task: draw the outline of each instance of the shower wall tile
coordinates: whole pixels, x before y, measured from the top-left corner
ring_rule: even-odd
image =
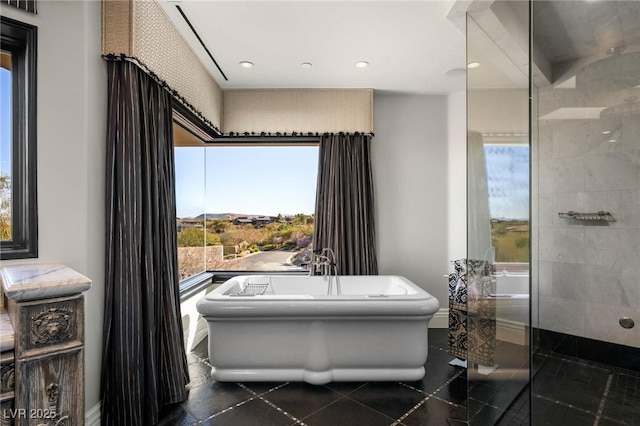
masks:
[[[552,270],[554,263],[543,261],[539,261],[538,264],[538,293],[533,293],[548,296],[553,296],[553,281]]]
[[[539,192],[544,193],[572,192],[585,191],[585,171],[584,160],[581,156],[577,158],[556,159],[540,161]]]
[[[540,229],[539,234],[539,249],[540,261],[575,263],[584,263],[585,259],[585,233],[583,229],[568,229]]]
[[[557,216],[557,212],[554,211],[553,198],[553,194],[539,194],[538,199],[538,223],[540,228],[547,228],[553,226],[554,220],[554,216]]]
[[[595,211],[602,210],[615,211],[619,210],[619,193],[612,191],[590,191],[588,192],[581,192],[577,193],[578,208],[583,211]]]
[[[620,213],[618,216],[614,215],[617,221],[617,224],[622,227],[633,228],[640,228],[640,190],[620,191]]]
[[[640,347],[640,218],[640,109],[637,102],[637,89],[621,90],[566,90],[548,88],[538,90],[538,115],[542,116],[563,107],[606,107],[596,120],[539,120],[538,202],[538,282],[540,327],[573,335]],[[578,212],[595,212],[602,210],[610,212],[615,220],[610,222],[581,221],[558,218],[558,213],[572,210]],[[634,317],[637,326],[631,331],[621,328],[617,321],[623,314]],[[606,79],[620,70],[607,69],[607,62],[601,62],[602,67],[593,78]],[[637,61],[625,64],[628,73],[638,72]]]
[[[640,230],[636,229],[617,229],[597,228],[593,227],[584,230],[584,263],[596,265],[611,265],[618,268],[624,267],[625,265],[637,263],[640,251]]]
[[[611,134],[603,134],[603,132],[614,126],[608,122],[612,120],[568,120],[558,124],[554,129],[553,136],[553,158],[577,157],[592,153],[600,153],[621,150],[621,145],[609,142]]]
[[[626,151],[640,150],[640,115],[636,114],[622,119],[622,124],[620,128],[620,140],[618,141],[622,149]]]
[[[537,150],[538,160],[549,160],[553,159],[553,126],[540,126],[539,129],[538,148]]]
[[[557,90],[550,88],[552,89],[540,89],[538,93],[539,112],[539,116],[543,116],[562,107],[574,107],[589,106],[591,102],[583,93],[577,90]]]
[[[575,300],[609,304],[622,305],[625,299],[624,294],[624,290],[620,281],[620,271],[610,267],[579,264],[553,263],[552,269],[553,283],[553,296]]]
[[[620,274],[620,281],[623,293],[623,305],[637,308],[640,307],[640,258],[638,261],[623,267]],[[640,316],[637,320],[638,325],[640,328]]]
[[[580,336],[584,336],[585,330],[585,303],[580,301],[546,296],[540,296],[539,301],[539,318],[540,328],[563,333]]]
[[[635,347],[640,347],[640,317],[640,311],[637,306],[634,308],[586,302],[585,307],[585,333],[584,337]],[[634,318],[636,325],[633,329],[625,329],[619,325],[619,319],[626,316]]]
[[[584,177],[584,183],[587,189],[595,191],[600,190],[609,190],[640,189],[640,150],[622,151],[612,152],[600,155],[591,155],[583,157]]]

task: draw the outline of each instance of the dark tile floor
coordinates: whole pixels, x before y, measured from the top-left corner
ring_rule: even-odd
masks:
[[[527,386],[496,424],[502,426],[538,425],[587,426],[640,425],[640,373],[600,363],[588,361],[548,351],[537,351],[533,356],[534,373],[531,389]],[[533,414],[533,420],[528,419],[530,410]]]
[[[446,330],[430,329],[430,350],[426,366],[427,374],[423,380],[414,382],[338,382],[320,386],[290,382],[264,383],[216,383],[209,376],[211,367],[207,358],[206,341],[200,344],[193,353],[188,355],[191,380],[189,398],[183,403],[167,409],[160,424],[182,426],[201,425],[260,426],[275,425],[344,426],[363,425],[371,426],[382,425],[465,425],[467,416],[466,399],[466,369],[447,365],[452,358],[446,351],[447,343]]]
[[[538,351],[534,356],[536,371],[532,382],[531,405],[535,425],[624,425],[635,426],[640,425],[640,373],[596,362],[588,361],[548,351]]]
[[[447,352],[447,330],[429,329],[430,351],[426,366],[426,378],[416,382],[379,382],[333,383],[321,386],[290,382],[264,383],[216,383],[210,377],[210,365],[207,358],[206,340],[188,355],[191,380],[189,398],[184,403],[167,408],[160,425],[190,426],[195,425],[265,426],[270,425],[350,426],[403,425],[465,425],[469,416],[473,425],[507,425],[511,426],[540,425],[581,426],[640,425],[640,373],[546,351],[538,351],[533,358],[534,379],[531,391],[522,376],[508,381],[467,381],[466,369],[448,365],[452,358]],[[502,347],[500,353],[512,354],[514,359],[523,359],[519,353],[524,347]],[[530,406],[534,420],[530,422]]]

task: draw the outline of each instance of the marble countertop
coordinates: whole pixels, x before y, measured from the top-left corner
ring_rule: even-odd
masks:
[[[91,284],[90,279],[63,264],[49,263],[36,264],[9,265],[0,269],[0,276],[4,291],[8,298],[18,301],[38,299],[45,299],[76,294],[88,290]]]

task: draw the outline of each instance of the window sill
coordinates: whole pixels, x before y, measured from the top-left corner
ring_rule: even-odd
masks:
[[[307,271],[294,271],[208,271],[199,273],[180,282],[180,300],[182,302],[191,297],[203,289],[213,284],[220,284],[235,276],[250,275],[308,275]]]
[[[203,289],[212,284],[213,280],[214,274],[210,272],[202,272],[184,280],[179,283],[180,293],[180,301],[183,302],[187,299],[191,297]]]

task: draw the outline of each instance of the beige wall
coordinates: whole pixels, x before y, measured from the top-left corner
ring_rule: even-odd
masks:
[[[405,276],[438,299],[442,308],[447,308],[447,282],[444,276],[448,271],[448,230],[450,222],[447,212],[447,192],[448,184],[447,161],[448,154],[447,115],[447,96],[405,95],[378,95],[374,96],[375,108],[376,135],[372,142],[372,163],[376,205],[375,210],[379,273],[383,275],[398,275]],[[436,320],[429,325],[436,326]],[[464,222],[460,224],[464,228]]]
[[[224,90],[223,128],[224,132],[321,132],[362,132],[367,133],[373,131],[373,95],[371,89],[336,90],[328,89],[283,89],[279,90]]]
[[[106,63],[100,56],[100,29],[101,9],[99,1],[41,1],[38,5],[38,15],[27,13],[11,7],[2,7],[2,15],[38,26],[37,127],[37,180],[39,243],[38,259],[12,261],[11,263],[43,262],[60,262],[92,279],[91,288],[85,294],[85,409],[89,410],[99,402],[104,295],[105,147],[107,95]]]
[[[447,96],[447,142],[448,202],[447,215],[449,223],[448,232],[448,260],[467,258],[467,230],[465,225],[467,221],[467,200],[466,196],[467,188],[467,141],[466,118],[466,91],[460,91]]]

